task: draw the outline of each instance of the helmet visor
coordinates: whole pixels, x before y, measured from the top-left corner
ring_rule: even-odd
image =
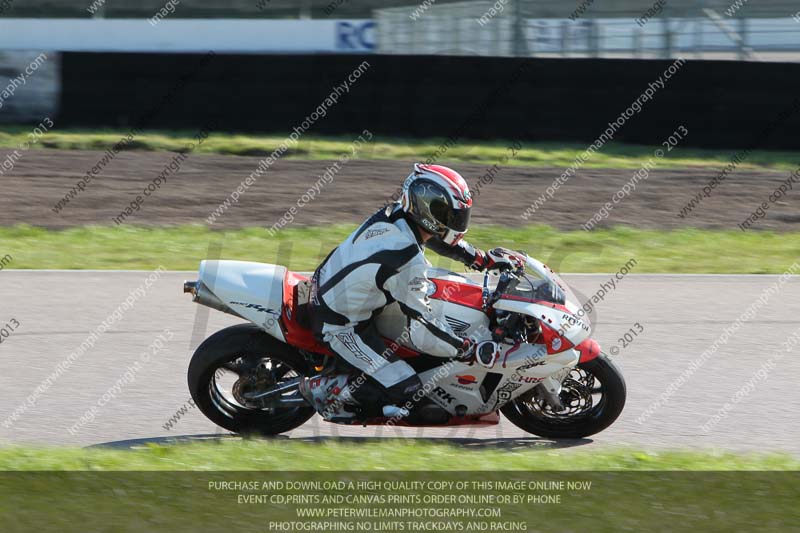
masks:
[[[431,213],[436,220],[448,228],[457,232],[466,232],[469,225],[470,215],[471,208],[459,209],[451,208],[446,201],[438,199],[430,203]]]
[[[460,232],[466,232],[469,226],[471,208],[467,208],[465,209],[451,209],[448,216],[447,225],[450,229]]]

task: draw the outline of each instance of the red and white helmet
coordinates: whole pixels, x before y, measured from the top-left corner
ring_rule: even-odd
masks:
[[[467,183],[461,175],[450,168],[438,165],[414,164],[414,170],[404,182],[401,203],[402,208],[412,220],[428,232],[437,236],[445,243],[451,246],[457,243],[468,230],[472,199]]]

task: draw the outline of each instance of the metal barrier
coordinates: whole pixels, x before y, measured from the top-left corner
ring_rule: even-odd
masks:
[[[377,9],[374,14],[378,24],[379,54],[450,54],[454,55],[660,58],[737,59],[776,61],[800,61],[800,4],[783,0],[756,3],[752,0],[710,0],[706,1],[656,0],[643,6],[641,2],[578,0],[571,2],[560,0],[480,0],[452,3],[425,0],[412,6]]]

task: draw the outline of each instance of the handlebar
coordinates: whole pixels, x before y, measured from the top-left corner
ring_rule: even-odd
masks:
[[[505,291],[509,284],[513,280],[518,280],[520,275],[524,273],[524,267],[513,272],[507,270],[500,273],[498,283],[491,295],[488,288],[489,270],[484,273],[482,297],[483,305],[483,309],[486,310],[488,306],[494,303],[497,295]]]

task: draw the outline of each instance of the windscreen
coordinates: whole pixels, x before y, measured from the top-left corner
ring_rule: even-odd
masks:
[[[563,305],[565,302],[565,294],[559,287],[545,280],[526,274],[524,276],[517,279],[512,280],[501,294],[508,295],[529,300],[544,301]]]

